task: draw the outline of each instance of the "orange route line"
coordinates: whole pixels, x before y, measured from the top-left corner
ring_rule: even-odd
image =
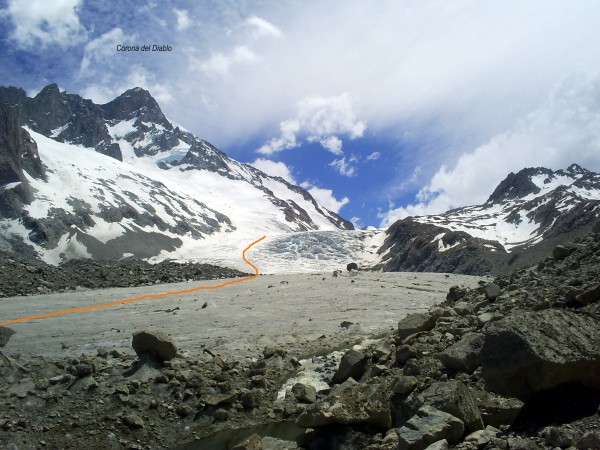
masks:
[[[253,246],[266,238],[266,235],[248,245],[242,252],[242,258],[246,264],[252,267],[254,271],[254,275],[247,277],[236,279],[216,285],[203,285],[188,289],[163,293],[149,294],[122,300],[102,304],[76,308],[48,313],[39,315],[34,315],[8,321],[4,322],[0,322],[0,326],[10,325],[11,324],[20,323],[35,319],[41,319],[56,316],[89,311],[107,308],[113,306],[136,302],[141,300],[166,297],[173,295],[177,295],[195,292],[201,290],[216,289],[254,279],[258,277],[259,271],[256,266],[246,259],[246,252]]]

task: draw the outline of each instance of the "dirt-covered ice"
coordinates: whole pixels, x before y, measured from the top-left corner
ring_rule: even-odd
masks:
[[[282,345],[301,356],[337,347],[388,331],[406,314],[424,310],[444,299],[451,285],[475,286],[480,278],[467,276],[426,273],[404,273],[344,272],[337,276],[328,273],[261,275],[256,279],[218,289],[140,301],[95,311],[63,315],[10,325],[16,333],[2,352],[27,356],[43,355],[50,357],[96,353],[98,348],[119,349],[131,353],[131,337],[134,332],[143,329],[161,330],[171,335],[183,355],[192,356],[202,353],[204,349],[234,358],[242,358],[255,354],[266,346]],[[82,290],[76,292],[0,299],[0,321],[120,300],[152,293],[183,290],[202,284],[221,284],[224,280],[158,285],[146,287],[93,290]]]

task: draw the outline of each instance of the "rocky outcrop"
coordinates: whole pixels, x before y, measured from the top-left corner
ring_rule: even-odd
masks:
[[[378,252],[383,255],[381,262],[375,268],[382,268],[387,271],[442,272],[471,274],[476,275],[494,272],[507,263],[509,257],[506,251],[496,242],[475,238],[463,232],[455,232],[436,225],[417,222],[412,218],[406,218],[395,223],[388,228],[385,242]]]

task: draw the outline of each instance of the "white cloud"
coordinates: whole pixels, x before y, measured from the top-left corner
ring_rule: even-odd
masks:
[[[80,66],[80,73],[82,74],[89,75],[90,67],[91,63],[102,63],[103,60],[114,55],[118,44],[126,44],[127,42],[131,42],[136,38],[133,36],[126,36],[121,28],[116,27],[97,38],[88,42],[85,47],[83,57]]]
[[[193,23],[189,16],[189,12],[187,10],[174,8],[173,11],[176,16],[177,24],[176,26],[178,31],[182,31],[188,29]]]
[[[315,199],[317,203],[323,206],[329,210],[333,212],[338,213],[342,207],[350,202],[349,197],[344,197],[340,200],[336,199],[331,189],[320,188],[315,186],[311,186],[310,184],[305,182],[300,185],[307,190]]]
[[[366,157],[367,162],[368,161],[374,161],[380,158],[381,154],[380,152],[376,151],[375,151]]]
[[[240,46],[236,47],[228,54],[220,53],[213,54],[209,59],[200,63],[199,67],[206,74],[214,76],[224,76],[228,74],[233,66],[253,62],[255,59],[255,55],[245,44]]]
[[[292,174],[291,170],[285,163],[281,162],[277,162],[267,159],[259,158],[254,161],[251,165],[269,175],[282,178],[287,181],[293,184],[297,184],[297,183]]]
[[[356,229],[360,229],[364,228],[364,225],[361,218],[359,217],[353,216],[350,220]]]
[[[283,38],[284,36],[283,32],[276,26],[266,20],[256,16],[251,16],[245,23],[253,29],[253,35],[256,39],[264,37],[277,38]]]
[[[357,175],[358,169],[351,163],[356,163],[357,159],[355,157],[351,157],[348,161],[345,156],[330,162],[329,166],[334,168],[338,173],[344,176],[351,177]]]
[[[270,140],[258,149],[259,153],[270,154],[287,149],[296,147],[300,144],[298,137],[304,136],[310,141],[319,140],[325,146],[321,139],[334,144],[330,147],[336,150],[336,142],[339,141],[339,149],[341,153],[341,140],[333,135],[340,134],[348,135],[352,139],[362,137],[366,128],[365,123],[357,119],[356,115],[353,110],[353,102],[348,92],[332,97],[310,96],[297,103],[297,113],[295,118],[280,122],[280,136]],[[335,152],[330,148],[325,147],[330,151]]]
[[[65,48],[74,46],[82,42],[85,38],[86,32],[79,21],[77,10],[82,0],[10,0],[7,9],[2,10],[2,14],[10,18],[15,27],[11,37],[15,41],[22,47],[32,47],[40,44],[44,47],[53,44]]]
[[[342,140],[335,136],[329,136],[320,140],[320,144],[327,150],[336,155],[343,155],[342,147],[343,145]]]
[[[471,152],[461,154],[453,168],[443,165],[433,176],[427,185],[422,188],[417,196],[418,203],[392,209],[380,215],[382,226],[388,226],[396,220],[414,215],[436,214],[453,208],[485,202],[496,186],[511,172],[516,172],[526,167],[547,167],[555,170],[567,168],[573,162],[594,171],[600,170],[600,76],[594,77],[577,76],[571,78],[559,86],[545,103],[518,123],[515,128],[497,135]]]

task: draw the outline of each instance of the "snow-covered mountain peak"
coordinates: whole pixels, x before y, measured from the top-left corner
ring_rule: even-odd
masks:
[[[12,206],[0,212],[0,247],[20,248],[54,262],[72,257],[116,258],[128,255],[155,259],[197,257],[222,239],[244,242],[266,233],[286,233],[299,231],[353,229],[352,223],[319,205],[308,192],[279,178],[269,176],[254,167],[235,161],[212,145],[169,121],[148,91],[140,88],[130,89],[109,103],[98,105],[77,95],[60,91],[57,85],[49,85],[33,98],[29,98],[22,89],[0,87],[0,101],[14,109],[10,126],[0,132],[23,135],[11,140],[18,149],[1,161],[14,167],[4,186],[0,186],[0,201]],[[15,155],[38,154],[32,151],[37,141],[40,163],[49,171],[46,179],[40,170],[33,172],[21,157],[16,164]],[[8,196],[3,192],[20,190],[21,194]]]
[[[510,173],[498,186],[484,204],[459,208],[437,215],[410,217],[394,223],[386,232],[387,237],[380,251],[382,266],[389,270],[440,271],[481,274],[496,270],[504,265],[511,265],[524,253],[534,251],[537,245],[549,239],[560,242],[561,237],[580,230],[589,229],[600,213],[600,175],[573,164],[566,169],[554,171],[543,167],[527,168],[515,173]]]
[[[137,87],[128,90],[110,102],[99,106],[105,112],[105,118],[110,121],[120,121],[133,119],[137,119],[144,123],[151,123],[158,124],[170,130],[172,129],[172,125],[166,118],[157,102],[152,96],[149,91]]]
[[[566,223],[576,221],[580,222],[592,220],[600,209],[600,175],[574,164],[565,170],[554,171],[546,168],[526,168],[516,173],[511,173],[502,181],[483,205],[460,208],[438,215],[413,218],[417,222],[433,224],[455,231],[463,231],[474,237],[486,240],[499,242],[507,251],[517,248],[524,248],[539,242],[556,231],[557,227],[564,228]],[[581,210],[582,205],[590,206],[585,212]]]

